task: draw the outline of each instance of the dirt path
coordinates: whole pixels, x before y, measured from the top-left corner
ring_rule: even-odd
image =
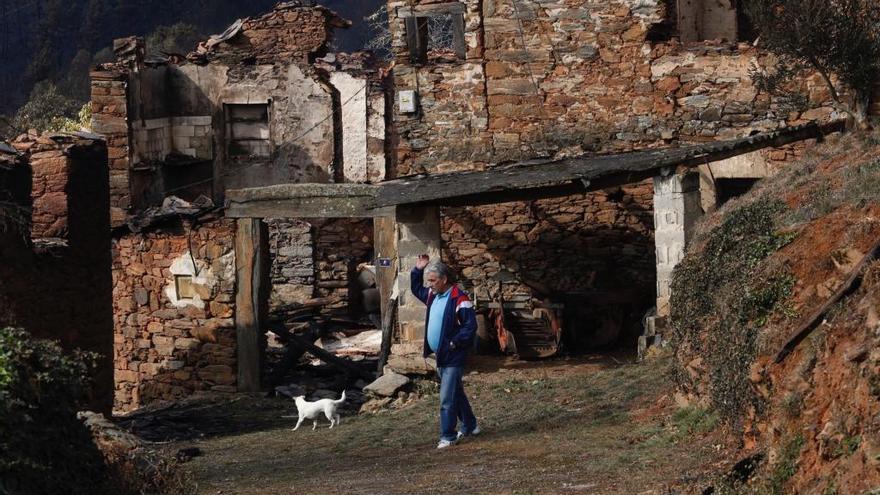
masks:
[[[495,360],[481,362],[465,381],[484,434],[443,451],[436,450],[438,396],[429,395],[408,408],[374,415],[344,416],[340,428],[290,431],[295,419],[277,419],[283,414],[294,414],[293,404],[277,399],[242,400],[203,414],[226,416],[230,425],[240,422],[240,432],[173,444],[172,448],[196,446],[204,453],[185,465],[193,474],[202,494],[304,494],[531,493],[650,494],[696,492],[707,484],[704,476],[721,461],[725,449],[715,444],[721,436],[713,432],[718,420],[700,410],[678,410],[672,405],[663,362],[639,365],[619,364],[598,358],[517,364]],[[266,428],[258,427],[263,417]]]

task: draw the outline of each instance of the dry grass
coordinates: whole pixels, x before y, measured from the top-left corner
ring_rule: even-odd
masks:
[[[208,438],[194,443],[206,453],[187,464],[204,494],[343,493],[600,493],[667,493],[670,487],[690,486],[696,493],[710,466],[724,455],[715,448],[717,417],[699,409],[676,413],[671,401],[665,361],[640,365],[561,361],[519,369],[506,369],[467,375],[467,386],[484,434],[445,451],[436,451],[438,397],[429,395],[408,409],[371,416],[346,416],[339,428],[291,432],[288,426]],[[274,416],[279,413],[277,406],[266,404]],[[259,406],[249,405],[249,410],[259,414]],[[192,444],[174,444],[174,449]]]

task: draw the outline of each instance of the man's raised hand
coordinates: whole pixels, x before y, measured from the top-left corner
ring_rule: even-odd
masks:
[[[427,254],[423,254],[421,255],[420,255],[415,265],[417,269],[422,270],[428,265],[429,261],[429,257]]]

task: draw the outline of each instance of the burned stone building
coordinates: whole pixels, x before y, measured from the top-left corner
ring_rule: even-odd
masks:
[[[236,261],[236,224],[213,205],[222,205],[226,190],[286,183],[377,182],[385,177],[385,104],[381,73],[368,55],[328,54],[326,46],[334,28],[343,28],[349,23],[326,9],[287,1],[262,17],[239,20],[224,33],[204,42],[186,58],[146,59],[142,38],[120,39],[115,44],[118,61],[92,71],[93,130],[107,136],[110,162],[110,191],[113,228],[113,308],[115,332],[116,407],[124,411],[156,400],[181,397],[197,391],[229,392],[259,385],[258,376],[245,388],[236,368],[239,361],[236,325]],[[273,290],[265,295],[276,309],[321,296],[332,301],[328,309],[348,306],[348,289],[356,263],[370,260],[372,229],[369,220],[268,219],[254,228],[271,233],[274,264],[265,270],[272,275]]]
[[[328,9],[285,1],[263,16],[240,20],[187,55],[148,60],[139,38],[116,40],[117,61],[92,71],[93,130],[106,138],[110,246],[106,262],[113,274],[101,296],[111,299],[116,411],[201,392],[258,391],[267,316],[321,297],[326,311],[357,309],[356,268],[361,261],[374,263],[383,313],[394,315],[392,368],[407,370],[420,357],[424,308],[408,296],[408,271],[424,251],[456,266],[480,309],[551,310],[570,349],[634,346],[650,308],[662,316],[667,309],[669,278],[699,215],[797,156],[816,130],[798,125],[835,119],[819,81],[804,81],[813,109],[794,114],[752,85],[748,72],[767,58],[749,42],[748,30],[732,2],[631,0],[460,1],[390,0],[387,7],[393,60],[383,66],[365,54],[330,54],[331,31],[348,23]],[[46,201],[35,188],[32,201]]]

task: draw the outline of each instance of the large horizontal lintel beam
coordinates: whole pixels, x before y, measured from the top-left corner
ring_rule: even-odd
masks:
[[[843,129],[841,122],[822,126],[810,124],[728,141],[714,142],[672,149],[651,150],[624,154],[578,157],[559,160],[532,160],[492,170],[454,173],[392,180],[381,184],[376,200],[378,206],[418,203],[451,205],[457,201],[472,204],[477,201],[486,204],[484,200],[477,200],[475,196],[483,195],[504,197],[506,190],[511,197],[519,195],[515,190],[551,191],[557,188],[556,184],[579,180],[595,183],[606,181],[613,183],[622,181],[630,174],[640,177],[656,175],[668,167],[692,167],[771,147],[777,147],[799,141],[820,137],[825,134]]]
[[[273,217],[296,218],[365,218],[383,216],[389,216],[391,209],[376,208],[375,200],[378,186],[365,184],[308,183],[304,184],[284,184],[226,191],[226,216],[234,218],[260,218]]]
[[[261,200],[253,200],[240,203],[233,201],[228,201],[226,209],[226,216],[233,218],[265,218],[269,217],[292,218],[368,218],[393,216],[394,207],[376,208],[373,199],[366,200],[362,198],[289,198],[287,199]]]
[[[578,180],[526,189],[505,190],[476,194],[420,203],[421,205],[444,206],[448,207],[475,206],[520,201],[525,201],[545,199],[576,195],[640,182],[656,175],[656,171],[650,171],[622,173],[597,179],[592,181]]]

